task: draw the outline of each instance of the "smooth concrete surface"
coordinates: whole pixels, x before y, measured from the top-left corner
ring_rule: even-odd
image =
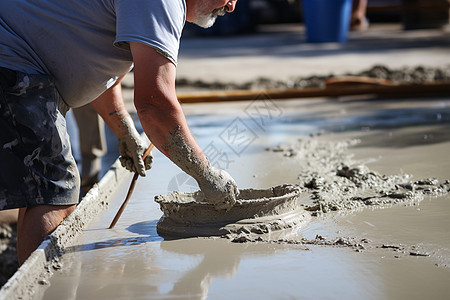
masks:
[[[344,236],[370,241],[360,253],[349,247],[304,245],[276,243],[232,243],[228,240],[203,238],[165,240],[156,233],[156,223],[162,214],[154,200],[154,195],[165,194],[174,190],[190,192],[197,189],[194,182],[157,151],[154,164],[146,177],[138,180],[134,194],[121,219],[113,230],[106,229],[125,196],[129,183],[123,183],[112,199],[111,208],[98,216],[62,259],[62,267],[49,280],[49,285],[43,286],[33,299],[250,299],[326,299],[330,298],[367,299],[421,299],[425,297],[443,299],[449,295],[450,265],[449,258],[450,240],[448,236],[450,205],[450,194],[440,197],[429,197],[414,205],[389,207],[337,212],[313,220],[299,235],[312,239],[316,236],[331,238]],[[450,179],[448,153],[450,146],[450,100],[442,99],[392,100],[320,99],[265,102],[271,110],[260,110],[259,119],[250,113],[258,102],[212,104],[187,106],[188,121],[198,141],[219,164],[233,175],[241,188],[264,188],[284,183],[295,183],[301,170],[292,158],[282,157],[265,149],[280,144],[288,145],[311,134],[323,132],[318,138],[340,140],[357,138],[362,142],[348,150],[359,160],[365,161],[372,169],[383,174],[409,173],[416,179],[435,177],[442,179]],[[237,121],[241,123],[243,131],[231,139]],[[409,249],[416,249],[427,256],[410,256]],[[407,251],[396,251],[404,247]]]

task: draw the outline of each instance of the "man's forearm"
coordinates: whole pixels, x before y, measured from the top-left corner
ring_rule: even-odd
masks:
[[[136,42],[130,42],[134,62],[135,84],[135,103],[141,123],[145,132],[154,145],[180,168],[195,179],[208,202],[216,205],[217,208],[229,208],[234,204],[239,193],[236,183],[230,175],[224,171],[211,166],[209,162],[190,132],[184,114],[176,96],[175,83],[175,66],[166,58],[149,46]]]
[[[180,105],[176,99],[165,99],[165,104],[160,106],[151,104],[138,106],[138,114],[145,132],[149,138],[156,147],[179,167],[198,181],[205,177],[205,173],[209,170],[210,165],[207,159],[193,137],[189,129]]]
[[[134,122],[125,108],[123,100],[121,88],[119,80],[115,85],[106,91],[91,104],[94,108],[102,117],[110,129],[114,132],[118,139],[120,158],[121,165],[132,172],[136,172],[145,177],[145,170],[151,168],[152,156],[142,157],[147,146],[144,140],[140,136],[134,125]]]
[[[134,73],[135,95],[134,100],[138,115],[145,132],[154,145],[164,154],[183,170],[193,177],[197,180],[204,175],[201,171],[209,168],[209,163],[205,156],[190,132],[182,109],[176,95],[175,84],[176,70],[174,65],[168,60],[152,48],[140,43],[132,42],[130,44],[135,64],[134,69]]]
[[[131,122],[131,117],[125,107],[122,95],[121,85],[120,84],[122,77],[110,88],[107,90],[94,101],[90,103],[96,111],[100,115],[107,125],[115,134],[118,137],[125,135],[129,129],[129,124],[125,124]]]

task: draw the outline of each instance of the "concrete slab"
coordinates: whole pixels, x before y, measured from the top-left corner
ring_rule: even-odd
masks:
[[[449,195],[427,198],[411,206],[397,206],[331,214],[327,217],[313,219],[309,226],[298,234],[310,239],[339,240],[342,246],[310,245],[260,242],[241,244],[222,239],[192,239],[164,240],[156,233],[156,224],[162,213],[153,200],[154,196],[175,190],[189,192],[197,188],[189,178],[159,153],[155,153],[155,162],[147,177],[139,180],[129,205],[113,231],[106,229],[125,196],[127,184],[123,185],[113,197],[111,209],[100,214],[62,259],[63,267],[49,279],[49,285],[42,286],[33,299],[137,299],[210,298],[214,299],[247,298],[270,299],[283,297],[312,299],[340,297],[344,298],[363,297],[367,299],[419,299],[427,295],[438,299],[449,293],[449,241],[446,237],[448,225]],[[324,130],[321,139],[340,141],[350,138],[358,138],[362,142],[351,149],[352,154],[383,174],[398,174],[402,170],[418,179],[431,176],[444,180],[450,177],[447,155],[449,144],[449,99],[441,99],[365,101],[361,99],[317,99],[311,100],[275,102],[278,114],[263,119],[265,123],[255,122],[254,115],[248,113],[256,102],[193,105],[186,108],[189,122],[200,144],[206,149],[222,149],[213,162],[220,164],[234,176],[241,188],[251,187],[263,188],[285,183],[295,183],[301,170],[302,156],[296,158],[284,157],[277,153],[265,151],[267,147],[295,143],[297,139]],[[249,139],[238,139],[248,143],[246,148],[223,135],[236,122],[247,125]],[[365,245],[358,253],[353,246],[361,243]]]

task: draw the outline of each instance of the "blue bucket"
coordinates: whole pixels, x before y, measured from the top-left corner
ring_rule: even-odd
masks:
[[[346,42],[348,34],[352,7],[352,0],[302,0],[304,24],[306,25],[307,41],[314,43],[331,42]]]

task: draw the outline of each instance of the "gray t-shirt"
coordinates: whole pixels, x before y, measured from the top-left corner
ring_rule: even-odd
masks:
[[[185,21],[186,9],[185,0],[0,0],[0,66],[32,74],[49,74],[55,78],[56,86],[65,102],[72,107],[79,107],[94,100],[115,82],[117,78],[129,71],[132,66],[132,58],[127,41],[138,41],[153,47],[176,65],[181,34]]]

